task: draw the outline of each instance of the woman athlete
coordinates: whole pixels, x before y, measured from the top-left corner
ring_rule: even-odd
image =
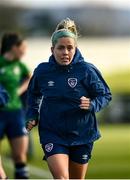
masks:
[[[67,18],[59,23],[55,31],[52,35],[52,46],[51,48],[52,54],[49,59],[49,63],[41,63],[35,70],[28,88],[28,109],[27,114],[28,120],[26,124],[27,130],[30,131],[35,125],[39,124],[39,130],[40,142],[44,151],[50,171],[55,179],[84,179],[86,174],[89,158],[90,160],[94,141],[100,138],[100,134],[97,125],[95,114],[108,104],[111,99],[111,94],[109,89],[101,74],[95,66],[85,61],[77,46],[77,32],[75,22]]]
[[[29,73],[28,69],[23,63],[18,60],[24,55],[26,48],[26,44],[25,40],[22,39],[21,36],[16,33],[5,33],[2,38],[1,41],[0,63],[0,84],[5,88],[9,95],[9,101],[4,107],[0,107],[0,138],[2,141],[3,135],[7,135],[11,148],[15,167],[15,178],[18,179],[27,179],[28,177],[28,169],[26,165],[27,158],[28,138],[25,126],[25,118],[22,109],[22,104],[20,98],[20,96],[27,88],[29,80]],[[21,80],[26,76],[28,76],[28,77],[21,85]]]

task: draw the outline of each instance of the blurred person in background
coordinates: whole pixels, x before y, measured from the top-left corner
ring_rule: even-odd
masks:
[[[0,84],[0,107],[1,107],[5,106],[9,99],[9,97],[7,92]],[[1,158],[0,156],[0,179],[6,179],[7,178],[4,170],[2,165]]]
[[[28,179],[29,175],[28,174],[28,168],[26,164],[27,159],[28,139],[27,132],[25,126],[25,117],[22,108],[22,103],[20,97],[26,90],[29,82],[29,78],[30,74],[28,68],[18,59],[21,59],[25,53],[26,49],[26,42],[19,34],[15,33],[5,33],[2,38],[1,41],[0,63],[0,84],[2,84],[8,93],[10,98],[8,103],[2,108],[1,106],[0,111],[0,139],[2,139],[6,134],[7,136],[11,147],[15,168],[15,178],[18,179]],[[22,78],[26,76],[27,77],[28,77],[21,85],[21,82]]]
[[[100,134],[98,128],[95,113],[99,111],[108,104],[111,99],[111,94],[109,89],[101,74],[95,66],[85,61],[77,46],[77,39],[78,35],[75,23],[68,18],[60,22],[52,36],[52,45],[51,49],[52,53],[48,63],[41,63],[35,70],[32,78],[29,84],[28,91],[28,109],[27,113],[28,119],[26,126],[27,130],[29,131],[39,123],[39,129],[40,141],[50,170],[55,180],[56,179],[84,179],[87,169],[93,147],[94,141],[100,138]]]

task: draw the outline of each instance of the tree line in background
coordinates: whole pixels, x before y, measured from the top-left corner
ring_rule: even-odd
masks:
[[[41,9],[36,9],[26,8],[8,5],[0,4],[0,33],[2,33],[6,31],[18,31],[28,36],[43,36],[50,35],[53,31],[56,23],[60,20],[66,17],[70,17],[76,21],[79,27],[79,32],[84,36],[117,36],[130,35],[130,10],[120,9],[115,9],[108,7],[98,7],[90,6],[75,8],[67,8]]]

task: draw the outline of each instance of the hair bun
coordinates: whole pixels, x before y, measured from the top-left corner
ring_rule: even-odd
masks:
[[[78,34],[75,22],[69,18],[65,18],[67,19],[63,19],[57,26],[55,31],[56,31],[60,30],[65,29],[71,32],[76,35],[77,38]]]

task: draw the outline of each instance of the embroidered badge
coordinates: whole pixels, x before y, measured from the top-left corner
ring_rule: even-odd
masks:
[[[53,148],[53,143],[49,143],[45,145],[45,149],[47,152],[51,152]]]
[[[77,84],[77,78],[68,78],[68,85],[72,88],[74,88]]]

